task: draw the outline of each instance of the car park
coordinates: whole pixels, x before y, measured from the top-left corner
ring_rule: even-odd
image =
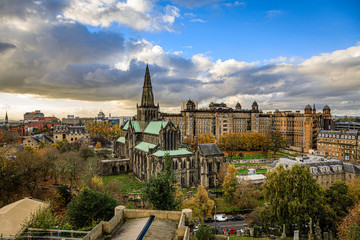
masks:
[[[230,220],[234,221],[238,221],[243,220],[245,219],[241,216],[236,215],[232,215],[230,218]]]

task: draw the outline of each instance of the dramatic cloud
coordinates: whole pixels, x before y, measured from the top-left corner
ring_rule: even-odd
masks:
[[[124,8],[137,13],[139,21],[129,22],[135,28],[156,28],[156,24],[142,25],[141,19],[145,19],[149,10],[154,7],[148,2],[139,0],[139,5],[132,5],[128,2],[102,1],[103,5],[99,5],[97,1],[54,1],[46,5],[24,1],[25,10],[10,1],[5,1],[0,7],[0,71],[0,92],[4,93],[32,94],[49,99],[68,99],[72,101],[112,101],[114,106],[120,106],[133,109],[140,98],[145,66],[149,62],[155,98],[165,110],[177,108],[182,100],[191,98],[205,105],[212,101],[224,101],[233,107],[239,100],[244,108],[250,108],[251,103],[256,99],[263,110],[286,109],[296,110],[303,109],[305,105],[315,103],[319,104],[318,110],[327,103],[334,111],[351,113],[358,110],[360,90],[360,45],[305,59],[281,57],[264,62],[245,62],[233,59],[222,60],[214,59],[204,54],[198,54],[188,58],[182,57],[181,51],[167,52],[160,46],[141,38],[135,39],[126,39],[123,35],[107,31],[90,32],[82,23],[107,26],[114,21],[121,22],[121,18],[113,19]],[[158,22],[167,22],[169,26],[173,24],[178,10],[172,6],[168,6]],[[10,5],[11,11],[6,10]],[[60,12],[63,16],[57,17]]]

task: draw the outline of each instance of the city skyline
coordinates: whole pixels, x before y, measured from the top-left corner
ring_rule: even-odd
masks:
[[[5,1],[0,8],[0,45],[0,99],[0,112],[8,112],[10,120],[22,119],[23,113],[39,109],[47,115],[54,115],[61,118],[69,114],[79,116],[94,116],[101,110],[114,116],[135,115],[134,107],[138,101],[146,63],[150,65],[155,101],[160,103],[162,112],[180,112],[180,100],[192,99],[198,101],[200,106],[206,106],[211,102],[224,102],[233,107],[239,101],[247,110],[255,99],[263,111],[286,110],[303,110],[307,104],[316,104],[319,112],[325,104],[329,105],[334,115],[358,115],[360,86],[360,7],[356,1],[318,1],[314,3],[310,1],[195,1],[178,0],[153,2],[144,0],[128,1],[72,1],[61,0],[48,2],[30,1]]]

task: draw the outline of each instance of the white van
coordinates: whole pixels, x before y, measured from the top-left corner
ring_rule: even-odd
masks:
[[[214,220],[218,222],[223,222],[228,221],[228,219],[225,215],[221,214],[217,214],[215,215],[214,216]]]

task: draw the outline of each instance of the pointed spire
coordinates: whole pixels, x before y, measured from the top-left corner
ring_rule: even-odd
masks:
[[[150,73],[148,65],[147,64],[145,73],[143,89],[141,106],[145,107],[148,106],[154,106],[154,99],[152,89]]]
[[[5,123],[6,124],[8,124],[8,117],[7,112],[6,110]]]

